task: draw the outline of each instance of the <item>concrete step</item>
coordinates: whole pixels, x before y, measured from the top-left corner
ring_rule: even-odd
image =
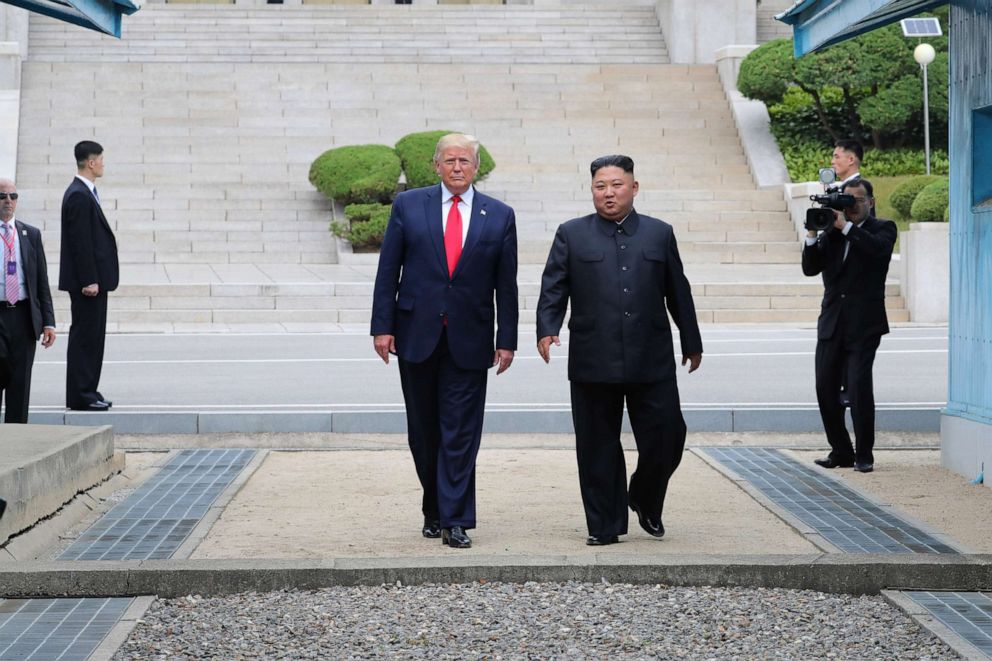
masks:
[[[123,60],[154,62],[412,62],[456,63],[462,61],[562,63],[666,63],[669,57],[653,7],[616,3],[608,9],[579,5],[537,7],[518,5],[492,7],[410,6],[270,6],[252,7],[196,5],[148,5],[127,20],[121,40],[75,29],[50,19],[31,16],[31,58],[37,61],[90,63]]]
[[[115,332],[203,330],[276,325],[303,330],[311,323],[323,327],[368,324],[372,298],[372,281],[345,282],[242,283],[122,285],[110,298],[108,328]],[[773,322],[814,322],[819,313],[823,289],[819,282],[798,277],[795,282],[715,283],[692,281],[693,293],[700,323]],[[529,325],[537,305],[540,283],[534,279],[519,282],[521,321]],[[908,321],[908,314],[897,283],[886,287],[886,305],[891,322]],[[70,322],[68,296],[60,292],[54,297],[59,328],[67,329]]]

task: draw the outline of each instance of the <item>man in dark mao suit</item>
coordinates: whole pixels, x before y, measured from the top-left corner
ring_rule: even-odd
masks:
[[[103,149],[97,142],[83,141],[74,146],[78,173],[63,196],[61,221],[61,252],[59,289],[69,293],[71,305],[71,322],[67,349],[66,408],[85,411],[106,411],[111,405],[98,390],[104,353],[108,296],[118,286],[119,270],[116,240],[101,207],[95,182],[104,172]]]
[[[406,408],[409,443],[423,491],[424,537],[442,538],[442,544],[458,549],[472,546],[466,531],[476,526],[475,489],[475,464],[481,438],[488,368],[498,364],[497,375],[509,368],[516,350],[518,313],[516,274],[517,250],[514,210],[474,189],[472,185],[479,163],[479,143],[471,136],[450,133],[440,139],[433,159],[441,181],[439,185],[407,191],[396,197],[381,249],[375,283],[371,327],[375,351],[388,365],[390,352],[397,355]],[[494,320],[498,329],[493,343]]]
[[[591,545],[613,544],[628,530],[628,506],[637,514],[640,526],[655,538],[664,536],[662,513],[669,480],[680,462],[687,430],[680,408],[672,334],[666,307],[679,329],[683,364],[690,363],[689,372],[696,371],[702,359],[702,344],[689,283],[684,274],[672,227],[661,220],[638,214],[632,207],[639,183],[634,179],[634,162],[624,155],[598,157],[591,165],[593,202],[597,213],[566,222],[558,228],[544,271],[537,311],[538,352],[546,362],[550,360],[550,344],[560,345],[558,335],[570,300],[568,367],[581,492]],[[628,489],[620,433],[625,400],[638,451],[638,461]]]
[[[0,236],[2,243],[4,286],[0,286],[0,393],[5,401],[4,423],[28,423],[28,417],[32,370],[38,340],[47,350],[55,341],[55,318],[41,233],[36,227],[26,224],[15,217],[18,195],[14,181],[0,178]]]
[[[872,372],[874,358],[882,336],[889,331],[884,301],[885,282],[897,233],[896,223],[871,217],[874,201],[872,184],[863,178],[846,183],[843,192],[853,196],[858,204],[842,212],[835,212],[835,224],[826,232],[809,231],[802,254],[802,272],[809,277],[822,274],[825,290],[817,326],[817,342],[815,358],[816,388],[819,410],[831,451],[828,456],[814,461],[823,468],[853,467],[860,472],[873,471],[874,420],[875,414]],[[854,448],[844,422],[844,406],[840,399],[841,386],[845,386],[850,405],[856,441]]]

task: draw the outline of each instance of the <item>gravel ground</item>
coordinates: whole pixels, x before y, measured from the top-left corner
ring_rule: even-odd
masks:
[[[880,597],[860,597],[778,589],[679,588],[570,582],[563,584],[540,583],[397,586],[334,588],[311,592],[252,593],[220,598],[189,597],[155,602],[113,659],[357,659],[363,658],[466,659],[641,658],[723,659],[958,659],[952,650]]]

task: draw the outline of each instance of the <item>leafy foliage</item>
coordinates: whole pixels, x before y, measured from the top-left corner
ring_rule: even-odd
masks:
[[[391,211],[390,205],[373,203],[371,204],[356,204],[345,206],[345,212],[348,222],[337,222],[331,224],[331,230],[333,234],[350,242],[355,249],[376,248],[381,246]]]
[[[890,25],[798,59],[793,59],[791,41],[782,39],[769,42],[750,53],[741,64],[738,87],[745,96],[765,102],[772,118],[772,129],[777,138],[816,140],[829,145],[841,138],[854,138],[878,148],[922,145],[922,90],[921,71],[911,55],[916,42],[903,37],[898,25]],[[934,145],[946,145],[948,76],[947,37],[929,40],[939,54],[929,67],[931,131]],[[947,33],[947,14],[941,11],[938,15]]]
[[[831,150],[830,146],[818,141],[782,139],[778,141],[792,181],[816,181],[818,177],[818,170],[829,165]],[[867,178],[919,174],[925,173],[925,163],[922,149],[867,150],[860,172]],[[931,153],[931,172],[946,175],[949,171],[948,152],[934,149]]]
[[[453,131],[441,130],[408,134],[400,139],[395,147],[401,161],[406,177],[408,188],[417,188],[437,184],[440,180],[434,169],[433,162],[434,154],[439,138]],[[485,178],[495,167],[494,161],[484,146],[480,146],[480,164],[475,181],[479,181]]]
[[[909,219],[911,216],[911,210],[913,203],[918,195],[926,186],[935,181],[941,178],[937,176],[930,176],[922,175],[905,181],[894,189],[890,197],[890,202],[892,206],[898,214],[901,219]]]
[[[400,160],[392,148],[382,145],[359,145],[336,148],[325,152],[312,162],[308,179],[323,194],[341,204],[383,202],[390,202],[395,192],[401,169]]]
[[[942,178],[929,184],[920,191],[913,203],[911,209],[911,218],[917,222],[940,222],[944,220],[944,213],[949,205],[949,179]]]

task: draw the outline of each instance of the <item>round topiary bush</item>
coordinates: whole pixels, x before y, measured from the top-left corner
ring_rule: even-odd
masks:
[[[439,130],[407,134],[396,143],[395,148],[405,173],[408,188],[418,188],[433,185],[441,181],[434,170],[433,157],[438,141],[441,137],[454,131]],[[494,161],[484,146],[480,146],[480,164],[474,181],[479,181],[485,178],[495,167]]]
[[[384,145],[358,145],[336,148],[325,152],[312,162],[308,180],[323,194],[341,204],[390,202],[394,196],[401,171],[400,159],[392,148]]]
[[[345,213],[348,222],[336,222],[331,224],[331,230],[333,234],[348,241],[357,251],[375,249],[381,246],[391,212],[391,205],[373,203],[371,204],[356,204],[345,206]]]
[[[944,218],[944,210],[949,206],[949,179],[942,178],[929,184],[920,191],[912,205],[911,212],[912,219],[917,222],[941,222]]]
[[[925,187],[934,182],[942,179],[942,177],[924,175],[911,178],[903,182],[896,187],[891,194],[890,199],[890,203],[902,219],[909,219],[911,216],[911,210],[914,202],[918,195]]]

